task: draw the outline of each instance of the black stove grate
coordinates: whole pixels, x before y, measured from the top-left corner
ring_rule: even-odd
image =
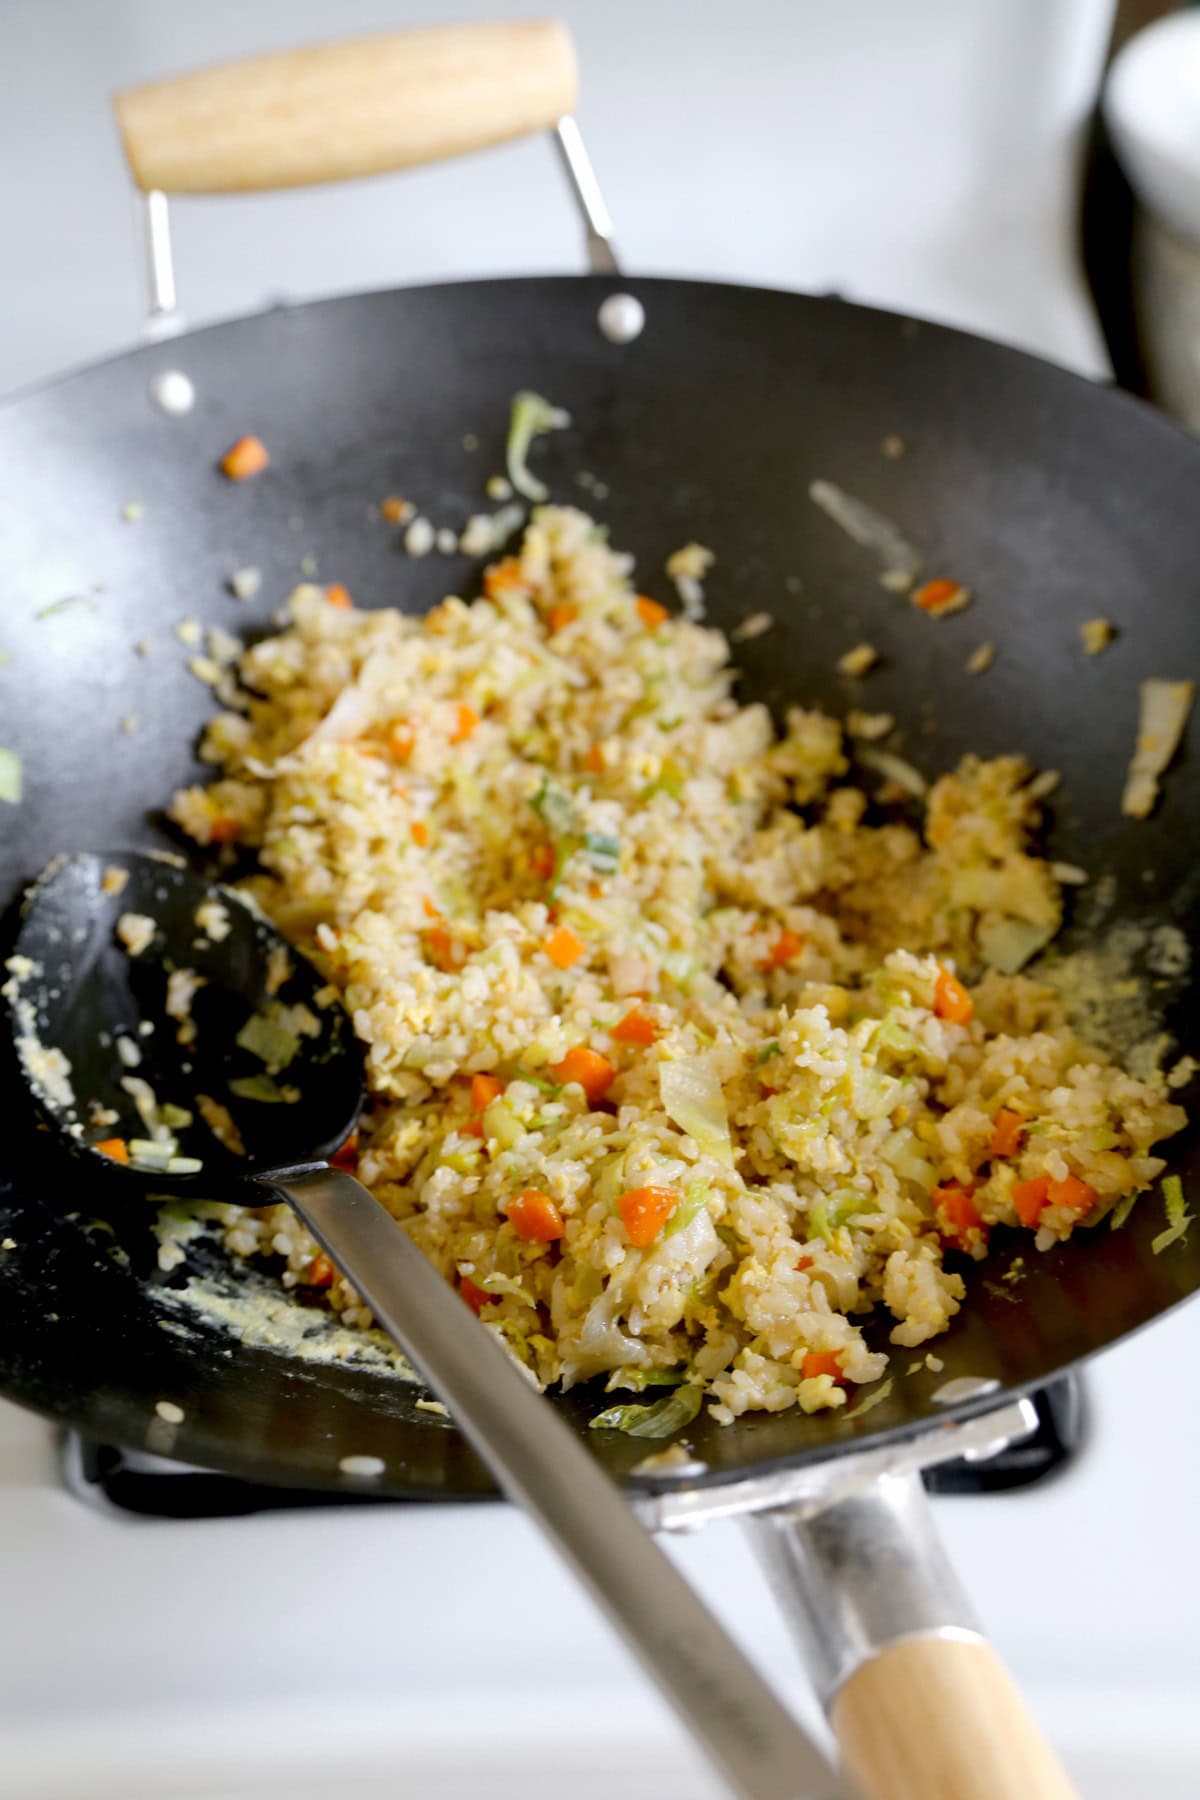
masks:
[[[387,1498],[269,1486],[177,1464],[145,1452],[125,1451],[70,1432],[62,1439],[62,1466],[67,1489],[88,1503],[130,1515],[173,1519],[233,1517],[269,1511],[334,1506],[427,1505],[437,1502],[406,1502]],[[1080,1452],[1086,1430],[1079,1379],[1071,1376],[1046,1387],[1035,1398],[1039,1426],[1029,1438],[982,1462],[951,1461],[927,1472],[926,1485],[933,1494],[988,1494],[1028,1488],[1061,1473]]]

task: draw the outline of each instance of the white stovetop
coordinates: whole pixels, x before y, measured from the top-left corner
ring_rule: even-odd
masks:
[[[122,1521],[87,1510],[58,1487],[47,1429],[0,1402],[0,1795],[17,1800],[382,1800],[479,1800],[564,1790],[575,1800],[701,1800],[717,1791],[632,1665],[521,1519],[505,1509],[387,1509],[180,1523]],[[823,288],[956,321],[1100,374],[1105,359],[1072,256],[1072,168],[1111,13],[1110,0],[875,0],[745,0],[733,23],[725,0],[570,2],[585,78],[581,114],[631,267]],[[1177,1396],[1200,1352],[1200,1312],[1192,1309],[1106,1357],[1091,1380],[1092,1443],[1066,1478],[1033,1494],[938,1503],[946,1540],[985,1620],[1075,1773],[1085,1800],[1177,1799],[1200,1792],[1200,1594],[1188,1533],[1200,1510],[1198,1435],[1179,1433]],[[0,11],[0,64],[9,76],[0,121],[0,210],[8,249],[0,391],[128,342],[137,304],[124,182],[104,109],[106,90],[207,59],[438,16],[428,0],[225,0],[152,8],[133,0],[10,0]],[[309,293],[471,273],[574,266],[574,225],[544,146],[526,144],[486,159],[340,191],[179,209],[181,297],[195,322],[239,310],[270,292]],[[790,1694],[802,1692],[801,1670],[740,1532],[723,1526],[676,1547],[695,1582]],[[455,0],[454,17],[504,13],[486,0]]]

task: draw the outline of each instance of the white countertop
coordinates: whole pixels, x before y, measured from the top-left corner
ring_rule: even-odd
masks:
[[[654,1697],[522,1518],[502,1508],[396,1508],[180,1523],[120,1520],[88,1511],[57,1486],[48,1433],[39,1422],[0,1403],[0,1722],[0,1795],[26,1800],[294,1800],[316,1795],[494,1799],[564,1788],[575,1799],[700,1800],[717,1790]],[[1108,0],[773,0],[677,4],[561,5],[579,40],[584,87],[580,114],[630,268],[837,290],[993,333],[1095,374],[1106,364],[1072,251],[1074,164],[1112,10]],[[1089,1387],[1093,1439],[1068,1476],[1028,1495],[939,1501],[937,1512],[966,1587],[1090,1800],[1181,1800],[1200,1791],[1200,1590],[1187,1542],[1200,1502],[1198,1434],[1180,1428],[1178,1396],[1200,1350],[1200,1314],[1193,1308],[1102,1360]],[[130,201],[104,100],[106,90],[205,60],[438,16],[428,0],[224,0],[153,7],[130,0],[10,0],[0,14],[0,63],[8,77],[0,124],[0,206],[7,252],[0,391],[131,342],[139,309]],[[531,142],[474,161],[341,189],[176,209],[181,302],[197,323],[286,292],[291,297],[412,280],[579,266],[576,226],[547,146]],[[790,1695],[803,1680],[782,1623],[739,1531],[730,1525],[680,1543],[675,1553],[713,1604]],[[456,0],[452,16],[502,15],[504,7]]]

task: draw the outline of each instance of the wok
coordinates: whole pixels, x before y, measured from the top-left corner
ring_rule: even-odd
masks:
[[[363,605],[422,610],[451,592],[475,592],[480,570],[463,556],[407,558],[377,502],[401,493],[434,521],[461,525],[500,466],[512,394],[532,386],[569,410],[573,425],[538,448],[555,499],[576,500],[581,469],[609,486],[601,511],[615,542],[636,552],[641,587],[672,600],[659,573],[669,552],[696,536],[717,549],[708,616],[725,630],[766,609],[774,629],[737,647],[742,697],[847,710],[863,693],[834,673],[837,657],[863,637],[882,652],[865,701],[909,726],[905,755],[930,774],[969,751],[1019,751],[1064,776],[1049,826],[1050,853],[1113,880],[1115,916],[1196,931],[1200,790],[1182,757],[1149,821],[1121,817],[1122,776],[1135,741],[1139,679],[1194,674],[1200,662],[1195,572],[1200,563],[1200,447],[1146,406],[994,343],[827,297],[611,274],[420,287],[288,307],[141,348],[53,382],[0,408],[0,557],[5,597],[0,740],[24,758],[25,799],[3,812],[0,885],[9,899],[59,850],[115,844],[179,848],[159,809],[176,785],[204,778],[193,745],[213,706],[172,632],[186,615],[242,633],[264,630],[310,554]],[[1162,1210],[1148,1196],[1118,1233],[1102,1228],[1027,1262],[1019,1285],[1001,1279],[1027,1242],[998,1245],[948,1334],[931,1346],[946,1366],[896,1379],[886,1400],[855,1417],[782,1413],[691,1429],[696,1468],[683,1479],[633,1477],[646,1445],[586,1430],[597,1397],[578,1391],[552,1400],[655,1524],[688,1525],[724,1512],[770,1510],[760,1532],[798,1613],[851,1763],[872,1794],[1064,1793],[1014,1708],[1003,1755],[989,1738],[1009,1699],[969,1642],[970,1618],[927,1533],[914,1469],[1015,1430],[1014,1402],[1189,1297],[1200,1284],[1200,1237],[1153,1255]],[[370,1366],[304,1363],[193,1317],[181,1336],[145,1217],[117,1214],[51,1161],[8,1086],[1,1191],[0,1390],[48,1417],[125,1447],[154,1444],[155,1401],[167,1393],[185,1409],[170,1454],[195,1465],[304,1489],[353,1487],[343,1457],[381,1457],[377,1494],[437,1501],[490,1495],[490,1479],[453,1427],[416,1409],[417,1392]],[[399,165],[552,122],[572,104],[569,58],[555,29],[480,27],[268,60],[158,88],[124,114],[128,149],[144,188],[264,186]],[[807,499],[813,478],[832,479],[900,524],[933,572],[950,572],[976,595],[968,611],[934,623],[881,587],[876,562]],[[359,155],[325,167],[277,101],[297,87],[318,147],[326,95]],[[214,467],[229,442],[252,431],[271,448],[267,475],[233,486]],[[597,308],[619,286],[645,306],[642,335],[616,346],[597,329]],[[1196,981],[1189,972],[1151,980],[1163,1027],[1186,1039]],[[941,1683],[976,1690],[944,1788],[930,1759],[952,1706]],[[1103,614],[1122,628],[1104,657],[1083,657],[1077,626]],[[524,109],[492,117],[478,100],[516,67]],[[195,388],[190,412],[163,412],[161,376],[181,369]],[[261,598],[248,605],[228,593],[229,572],[248,562],[265,572]],[[1198,1178],[1192,1130],[1169,1146],[1186,1189]],[[414,121],[402,104],[409,70],[439,102]],[[481,126],[422,134],[421,118],[461,119],[468,88]],[[974,681],[962,665],[983,637],[999,646],[994,668]],[[1069,947],[1103,928],[1085,899],[1064,934]],[[927,1733],[915,1788],[896,1743]],[[397,143],[380,83],[419,141]],[[880,453],[892,433],[907,447],[897,460]],[[907,1718],[879,1724],[895,1694]]]

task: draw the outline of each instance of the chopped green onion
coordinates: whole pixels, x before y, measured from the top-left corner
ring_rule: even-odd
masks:
[[[530,800],[532,808],[555,836],[579,835],[580,821],[573,801],[569,793],[547,774],[543,774],[539,788]]]
[[[584,846],[592,866],[599,873],[615,873],[619,867],[620,849],[620,840],[612,835],[588,831],[584,840]]]
[[[704,1393],[698,1386],[686,1385],[678,1388],[675,1392],[652,1404],[627,1404],[610,1407],[590,1420],[590,1429],[608,1429],[620,1431],[635,1438],[665,1438],[691,1423],[699,1413]]]
[[[183,1156],[171,1158],[166,1165],[165,1172],[172,1175],[194,1174],[200,1172],[203,1167],[203,1160],[193,1157]]]
[[[187,1109],[165,1102],[159,1109],[159,1116],[163,1124],[174,1130],[185,1129],[193,1123],[193,1113]]]
[[[774,1040],[759,1048],[755,1056],[755,1066],[760,1067],[780,1052],[781,1046],[778,1040]]]
[[[530,1084],[543,1093],[553,1097],[560,1095],[562,1091],[562,1085],[551,1082],[535,1074],[523,1067],[517,1066],[514,1070],[514,1078]]]

